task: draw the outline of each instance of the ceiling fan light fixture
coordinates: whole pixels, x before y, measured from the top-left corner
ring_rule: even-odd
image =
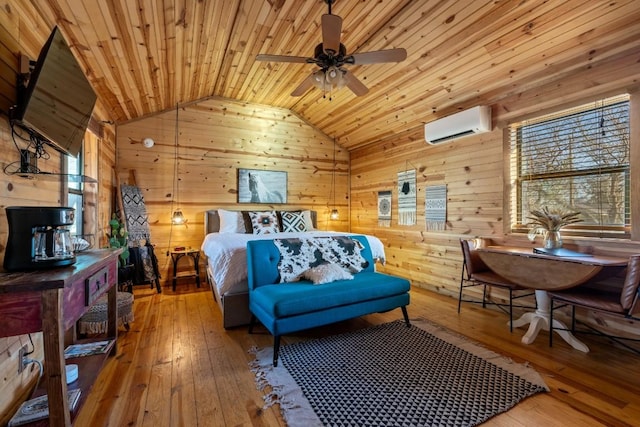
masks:
[[[332,66],[325,69],[319,69],[312,73],[312,82],[315,87],[325,92],[344,87],[346,83],[344,76],[347,71],[336,66]]]
[[[312,87],[316,87],[324,92],[323,98],[326,98],[326,93],[346,86],[357,96],[365,95],[368,91],[367,87],[353,74],[346,74],[347,70],[341,67],[345,65],[355,65],[372,64],[404,61],[407,56],[406,50],[402,48],[363,52],[348,55],[346,46],[341,42],[342,24],[342,17],[332,14],[331,7],[335,0],[324,0],[328,7],[328,13],[321,16],[322,41],[315,46],[313,57],[305,57],[286,55],[258,54],[255,59],[262,61],[288,62],[314,64],[320,68],[307,76],[290,95],[293,96],[301,96]]]
[[[324,91],[328,84],[326,81],[326,77],[325,72],[323,69],[319,69],[313,73],[313,85],[317,88]]]
[[[333,66],[332,66],[327,69],[326,74],[326,79],[328,83],[332,83],[338,78],[340,73],[337,67]]]
[[[343,88],[346,84],[346,82],[345,75],[347,71],[345,69],[339,68],[338,69],[338,75],[336,79],[335,80],[335,85],[337,89],[339,89]]]

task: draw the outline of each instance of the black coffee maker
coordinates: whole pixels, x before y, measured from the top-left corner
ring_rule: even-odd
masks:
[[[74,223],[75,209],[70,207],[40,207],[36,206],[24,207],[11,206],[6,208],[9,231],[4,260],[4,270],[11,271],[28,270],[68,266],[76,262],[70,231],[66,227]]]

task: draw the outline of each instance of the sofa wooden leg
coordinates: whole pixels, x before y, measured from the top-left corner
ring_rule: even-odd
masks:
[[[252,313],[250,321],[248,328],[248,333],[251,334],[253,333],[253,328],[255,324],[256,320],[255,314],[254,316]]]
[[[407,327],[410,327],[411,325],[409,319],[407,310],[406,306],[402,306],[401,308],[405,322]]]
[[[281,336],[278,335],[274,336],[274,340],[273,359],[273,366],[277,368],[277,364],[279,353],[280,341],[280,337]]]

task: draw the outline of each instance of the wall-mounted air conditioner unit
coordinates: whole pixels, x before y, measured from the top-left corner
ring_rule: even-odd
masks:
[[[490,131],[492,126],[491,119],[491,108],[487,106],[478,106],[434,121],[429,123],[425,124],[425,139],[427,143],[434,145],[462,137],[466,136]]]

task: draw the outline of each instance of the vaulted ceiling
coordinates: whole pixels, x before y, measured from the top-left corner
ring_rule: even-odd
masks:
[[[367,86],[370,92],[359,98],[346,88],[325,95],[316,87],[297,98],[289,95],[317,67],[312,64],[258,62],[255,54],[313,56],[314,48],[321,40],[320,16],[328,11],[324,0],[26,0],[17,5],[20,15],[43,23],[33,27],[34,56],[54,25],[59,26],[89,77],[103,105],[115,123],[122,123],[199,99],[217,96],[289,109],[350,149],[416,128],[437,117],[479,104],[516,108],[520,98],[535,102],[534,88],[548,91],[572,76],[580,88],[638,83],[640,53],[640,2],[636,0],[558,0],[538,1],[516,0],[417,0],[335,0],[331,12],[343,17],[342,40],[349,53],[404,47],[408,58],[400,63],[349,66],[349,70]],[[609,69],[626,66],[638,69],[635,77],[607,78]],[[580,74],[593,69],[603,70],[595,75],[600,81],[581,81]]]

